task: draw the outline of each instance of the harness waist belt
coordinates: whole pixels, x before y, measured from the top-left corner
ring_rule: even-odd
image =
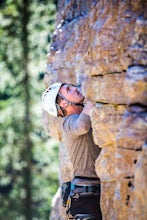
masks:
[[[71,192],[72,194],[79,193],[100,193],[100,185],[99,184],[95,185],[88,185],[84,186],[80,185],[76,185],[72,183],[71,184]]]
[[[100,180],[100,178],[96,177],[92,177],[78,176],[73,177],[76,179],[76,178],[80,179],[91,180]]]

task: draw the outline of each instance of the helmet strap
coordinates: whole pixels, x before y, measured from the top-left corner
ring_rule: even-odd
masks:
[[[64,110],[59,106],[60,105],[56,103],[57,113],[58,111],[58,116],[64,117],[65,115]]]

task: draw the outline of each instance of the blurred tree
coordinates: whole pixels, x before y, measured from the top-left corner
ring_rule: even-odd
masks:
[[[58,168],[58,144],[55,140],[49,139],[43,130],[41,123],[41,93],[44,89],[44,85],[40,80],[43,75],[46,62],[47,47],[49,45],[54,26],[56,7],[53,0],[17,0],[8,0],[4,1],[0,1],[0,69],[1,76],[0,85],[0,174],[0,220],[27,220],[36,219],[43,220],[48,219],[51,207],[51,199],[55,192],[58,186],[58,178],[57,174]]]

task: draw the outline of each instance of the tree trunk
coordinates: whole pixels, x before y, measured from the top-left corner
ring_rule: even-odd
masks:
[[[25,197],[24,206],[24,213],[26,220],[31,220],[32,218],[32,194],[31,190],[32,186],[32,172],[31,168],[32,148],[32,144],[30,136],[31,128],[30,107],[30,89],[29,84],[30,86],[30,80],[28,68],[29,58],[28,60],[29,52],[29,47],[28,36],[29,34],[27,28],[29,22],[30,14],[29,8],[30,4],[30,0],[23,0],[22,21],[22,45],[23,57],[22,66],[24,73],[24,79],[23,83],[24,89],[24,102],[25,106],[24,119],[24,130],[25,134],[24,147],[24,151],[23,158],[26,163],[26,167],[24,169],[24,187],[26,195]]]

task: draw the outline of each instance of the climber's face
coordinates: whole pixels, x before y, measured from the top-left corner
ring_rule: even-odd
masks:
[[[60,89],[60,90],[59,92],[67,99],[72,102],[78,103],[82,103],[84,99],[84,97],[81,92],[80,92],[76,86],[69,84],[64,84]]]

